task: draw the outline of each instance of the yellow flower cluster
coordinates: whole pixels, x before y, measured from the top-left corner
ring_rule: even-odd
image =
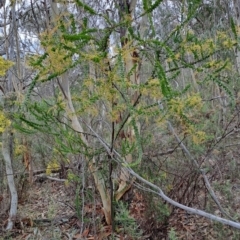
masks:
[[[5,60],[4,58],[0,56],[0,76],[4,76],[5,75],[7,70],[13,65],[13,62]]]
[[[8,119],[7,119],[3,112],[0,112],[0,133],[2,133],[9,125],[10,127],[11,121]]]
[[[25,153],[23,152],[26,152],[26,147],[24,145],[20,144],[16,144],[14,150],[14,156],[19,157],[17,156],[21,156]]]
[[[186,106],[190,107],[201,108],[202,106],[202,100],[199,94],[193,94],[189,96],[188,96],[186,100]]]
[[[156,78],[148,80],[148,84],[146,84],[141,87],[140,86],[140,91],[142,95],[147,96],[153,99],[158,99],[162,98],[162,93],[160,89],[160,86],[159,79],[154,79]]]
[[[187,130],[186,132],[187,132],[192,139],[193,143],[195,144],[199,144],[203,143],[206,139],[206,133],[202,131],[196,131],[195,127],[191,125]]]
[[[199,144],[205,141],[206,139],[206,133],[202,131],[197,131],[195,125],[194,127],[193,122],[196,122],[196,115],[202,107],[202,100],[199,94],[192,94],[184,98],[177,98],[170,100],[170,114],[174,116],[181,124],[183,128],[185,133],[191,137],[194,144]],[[189,122],[185,120],[187,120],[188,118]],[[184,114],[185,118],[183,116]]]
[[[195,144],[199,144],[204,142],[206,139],[206,133],[202,131],[196,131],[194,134],[193,132],[192,139]]]
[[[199,94],[191,94],[185,98],[181,98],[179,97],[171,99],[169,103],[170,105],[170,111],[175,113],[179,115],[183,114],[184,112],[185,114],[189,111],[187,110],[191,110],[191,112],[195,110],[197,110],[202,107],[202,100]]]
[[[219,49],[231,49],[237,44],[236,40],[230,37],[230,33],[226,31],[218,31],[216,36],[213,40],[213,38],[207,38],[200,41],[195,41],[195,36],[194,34],[190,29],[185,36],[181,44],[182,54],[178,53],[172,53],[167,60],[168,64],[174,61],[177,61],[182,58],[194,55],[195,57],[200,56],[205,56],[213,54],[213,53]]]
[[[46,170],[46,174],[49,175],[53,172],[51,171],[58,170],[60,169],[60,165],[57,160],[53,159],[55,160],[50,161],[47,166]]]

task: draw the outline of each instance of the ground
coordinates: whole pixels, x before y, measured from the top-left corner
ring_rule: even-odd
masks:
[[[116,232],[112,239],[111,230],[111,226],[106,226],[101,204],[95,199],[95,205],[86,200],[84,208],[76,209],[76,195],[73,190],[73,186],[68,186],[63,182],[59,182],[46,179],[42,182],[34,182],[21,197],[18,208],[18,215],[14,230],[8,233],[0,232],[0,239],[22,239],[33,240],[82,239],[90,240],[117,239],[144,239],[169,240],[180,239],[188,240],[235,239],[239,239],[239,234],[233,233],[230,228],[221,226],[222,233],[218,230],[219,226],[201,217],[189,214],[179,209],[174,209],[171,215],[167,218],[167,222],[156,221],[157,216],[147,211],[148,205],[143,193],[133,187],[131,194],[124,199],[125,204],[128,202],[128,207],[131,217],[134,218],[141,233],[139,237],[132,237],[129,232],[123,230],[125,224],[117,223]],[[1,229],[3,229],[7,219],[7,216],[3,214],[0,219]]]

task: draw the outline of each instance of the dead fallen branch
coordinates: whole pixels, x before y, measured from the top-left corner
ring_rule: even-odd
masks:
[[[50,226],[54,225],[55,226],[67,223],[73,218],[75,218],[75,215],[70,215],[72,216],[65,216],[60,218],[54,219],[49,219],[45,218],[41,219],[32,219],[27,217],[27,218],[18,219],[15,224],[19,228],[24,228],[24,226],[35,227],[43,227]]]
[[[53,181],[64,182],[68,179],[61,179],[54,177],[49,176],[45,174],[40,174],[42,175],[36,175],[35,183],[36,182],[44,182],[48,179]]]
[[[94,133],[96,137],[112,158],[112,159],[121,164],[129,171],[129,173],[141,182],[145,184],[149,187],[151,187],[147,190],[156,194],[166,201],[168,203],[172,205],[180,208],[188,212],[189,213],[198,215],[209,219],[215,221],[219,222],[223,224],[228,225],[235,228],[240,229],[240,223],[230,220],[223,218],[217,216],[198,209],[189,207],[179,203],[171,199],[165,195],[161,188],[143,178],[134,171],[119,153],[114,149],[111,150],[110,145],[105,142],[89,125],[86,126]],[[114,153],[114,157],[112,153],[112,151]]]
[[[14,177],[16,177],[20,175],[23,176],[27,177],[29,176],[29,172],[23,171],[19,172],[21,171],[17,172],[16,172],[12,174],[6,174],[7,176],[10,175],[14,175]],[[46,169],[39,169],[41,170],[37,170],[33,171],[33,176],[34,176],[46,173]],[[55,169],[51,170],[51,173],[61,173],[62,169],[60,167],[59,169]],[[65,166],[64,169],[67,170],[69,169],[69,166]]]

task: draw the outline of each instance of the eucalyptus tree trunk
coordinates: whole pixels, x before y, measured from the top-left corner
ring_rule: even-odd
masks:
[[[6,230],[10,230],[13,228],[17,212],[18,198],[17,190],[15,185],[12,164],[12,158],[13,138],[13,134],[10,126],[4,130],[2,138],[2,150],[3,158],[5,163],[7,179],[9,190],[10,190],[11,200],[9,215],[8,221],[7,225]],[[8,37],[6,34],[6,38],[9,42],[6,45],[7,59],[14,61],[14,56],[15,52],[14,47],[18,44],[16,39],[17,35],[17,30],[16,15],[15,8],[17,2],[13,1],[11,9],[12,20],[10,24]],[[12,71],[8,71],[8,75],[7,80],[5,87],[5,91],[4,110],[6,112],[12,112],[11,96],[14,88],[16,89],[17,85],[15,80],[15,76],[13,75]],[[17,68],[20,72],[19,63],[17,62]],[[5,34],[8,32],[5,28]],[[18,51],[18,45],[17,49]]]
[[[120,36],[121,46],[125,54],[124,59],[123,57],[125,68],[125,74],[129,78],[126,80],[133,84],[140,85],[140,76],[139,71],[140,73],[141,60],[137,49],[134,45],[134,41],[131,42],[131,39],[129,39],[129,35],[127,31],[127,27],[120,27]],[[137,1],[135,0],[128,1],[122,0],[118,1],[119,16],[120,22],[124,22],[127,18],[132,22],[135,16],[133,16]],[[115,199],[118,200],[124,195],[126,191],[128,191],[132,184],[129,172],[122,166],[119,180],[119,184],[118,188],[115,193]],[[134,128],[129,125],[123,132],[120,136],[125,136],[120,140],[124,141],[124,138],[131,143],[135,143],[133,142],[136,141]],[[137,90],[128,89],[127,93],[130,97],[129,104],[134,105],[138,98],[139,94]],[[143,16],[142,21],[140,25],[139,31],[142,36],[146,27],[146,16]],[[131,152],[125,156],[126,162],[130,164],[133,162],[133,157]],[[140,133],[140,124],[136,122],[139,135]],[[129,124],[132,120],[130,115],[128,122]]]
[[[77,132],[79,132],[81,139],[86,146],[89,146],[89,142],[83,134],[84,130],[79,120],[72,102],[72,98],[69,85],[69,77],[67,72],[60,77],[58,83],[64,97],[66,104],[66,113],[69,118],[71,122],[72,128]],[[98,168],[96,164],[95,158],[94,157],[90,159],[85,159],[88,163],[88,167],[90,172],[93,176],[96,187],[100,194],[103,205],[103,209],[105,217],[107,224],[111,224],[112,219],[111,218],[111,203],[110,194],[107,188],[105,183],[104,178],[101,172]],[[55,19],[56,20],[59,13],[58,11],[58,7],[56,1],[51,1],[51,17],[53,21],[53,26],[54,24]]]
[[[240,0],[233,0],[235,10],[235,14],[234,19],[235,17],[235,21],[237,24],[237,29],[239,29],[240,27]],[[240,51],[239,47],[236,47],[236,60],[237,70],[239,74],[240,72]]]
[[[14,175],[12,166],[11,151],[11,134],[8,128],[3,132],[2,139],[2,152],[5,163],[6,171],[8,186],[10,191],[11,197],[11,201],[9,215],[8,221],[7,225],[6,230],[10,230],[13,228],[16,217],[17,212],[18,198],[17,190],[15,184],[14,179]]]
[[[101,172],[98,168],[96,164],[95,158],[94,157],[90,159],[86,159],[90,172],[93,176],[96,187],[100,194],[103,205],[103,209],[105,217],[107,224],[111,225],[111,207],[110,194],[107,188],[105,183],[104,178]],[[71,93],[69,87],[69,79],[66,75],[61,77],[61,84],[59,81],[59,85],[61,90],[63,94],[67,105],[66,110],[67,116],[70,118],[72,127],[75,131],[80,133],[81,140],[83,141],[86,146],[89,146],[88,140],[86,138],[83,133],[84,131],[82,126],[80,123],[73,105]]]

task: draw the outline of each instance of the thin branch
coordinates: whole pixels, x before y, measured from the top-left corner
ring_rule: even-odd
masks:
[[[192,156],[186,147],[175,132],[170,121],[167,121],[169,129],[175,137],[178,142],[179,142],[180,146],[185,153],[186,153],[189,158],[194,164],[201,173],[204,179],[204,181],[209,192],[213,200],[214,200],[221,212],[229,218],[233,220],[233,218],[223,209],[214,192],[211,186],[207,177],[204,169],[201,169],[199,164],[198,163]]]
[[[115,140],[116,140],[120,133],[123,128],[130,117],[132,115],[129,113],[126,117],[125,119],[118,130],[116,134]],[[142,95],[140,94],[139,94],[135,102],[134,101],[133,107],[134,107],[138,104],[140,99]]]
[[[216,140],[215,143],[210,147],[205,155],[204,159],[203,159],[204,161],[207,157],[217,145],[218,144],[226,137],[230,135],[234,132],[235,128],[235,127],[230,130],[227,133],[228,128],[236,117],[238,116],[239,112],[239,110],[232,118],[226,126],[225,126],[222,136],[217,138],[217,142]]]
[[[168,127],[169,129],[175,137],[177,141],[182,149],[187,155],[189,158],[194,164],[198,170],[200,170],[201,173],[204,179],[205,184],[212,198],[215,202],[219,208],[221,212],[229,218],[233,220],[233,218],[223,209],[214,192],[211,186],[204,170],[200,168],[200,166],[198,163],[192,156],[184,144],[180,139],[174,130],[174,129],[170,121],[167,121]],[[159,102],[159,109],[163,110],[163,106],[160,100]]]
[[[66,179],[61,179],[48,176],[46,176],[46,178],[54,181],[62,182],[66,182],[68,180]]]

